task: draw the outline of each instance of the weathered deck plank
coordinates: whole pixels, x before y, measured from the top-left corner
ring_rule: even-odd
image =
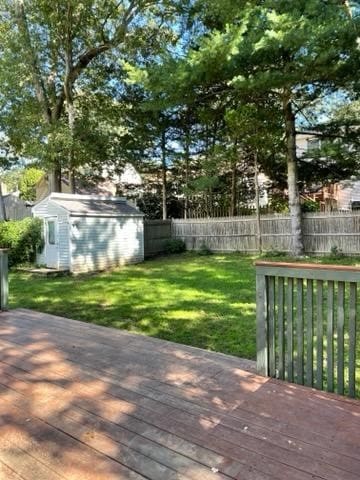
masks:
[[[144,478],[159,480],[183,480],[240,479],[244,480],[299,479],[354,480],[359,478],[360,464],[360,402],[254,375],[251,362],[180,345],[25,310],[15,310],[0,315],[0,460],[2,479],[24,478],[30,480],[44,477],[76,480]]]

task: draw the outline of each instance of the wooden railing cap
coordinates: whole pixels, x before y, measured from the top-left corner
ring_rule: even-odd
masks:
[[[354,272],[360,273],[360,267],[345,265],[320,264],[309,263],[291,262],[284,262],[262,261],[256,261],[255,264],[256,267],[273,267],[280,268],[278,267],[285,268],[315,270],[345,271]]]

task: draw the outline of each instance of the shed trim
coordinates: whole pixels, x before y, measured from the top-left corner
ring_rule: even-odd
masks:
[[[84,213],[73,211],[67,211],[70,217],[74,218],[75,217],[103,217],[112,218],[133,217],[141,217],[139,218],[146,216],[142,213],[135,214],[125,213],[121,214],[119,213],[115,214],[103,213]]]

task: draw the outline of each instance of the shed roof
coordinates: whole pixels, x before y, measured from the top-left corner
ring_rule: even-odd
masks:
[[[48,198],[48,200],[58,205],[70,213],[70,215],[77,216],[143,216],[143,214],[137,209],[127,203],[126,199],[119,197],[106,197],[91,195],[82,195],[70,194],[52,193]]]

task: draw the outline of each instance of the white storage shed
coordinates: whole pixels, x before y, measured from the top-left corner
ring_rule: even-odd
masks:
[[[144,260],[143,214],[133,206],[129,205],[125,199],[117,197],[105,197],[90,195],[83,195],[52,193],[33,207],[32,212],[34,217],[42,218],[44,225],[44,246],[43,251],[37,255],[37,263],[55,269],[68,270],[75,273],[103,270],[129,263],[136,263]]]

